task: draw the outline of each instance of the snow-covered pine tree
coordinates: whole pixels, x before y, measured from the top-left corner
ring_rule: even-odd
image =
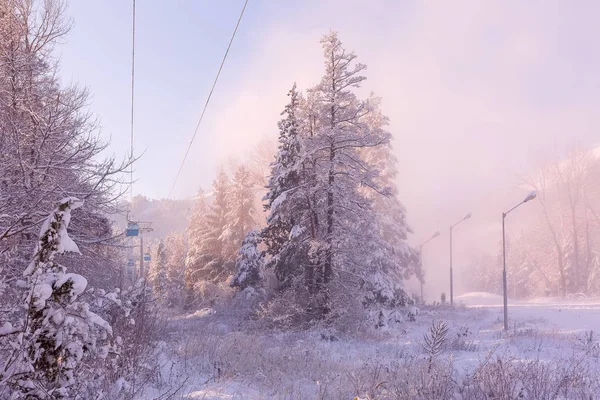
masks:
[[[188,252],[185,234],[178,232],[171,232],[165,239],[166,263],[166,296],[168,306],[178,308],[183,306],[185,298],[183,289],[185,285],[186,255]]]
[[[383,243],[378,263],[379,267],[375,274],[379,277],[369,285],[371,292],[367,300],[383,303],[389,306],[393,306],[404,303],[408,297],[402,289],[402,281],[414,276],[423,283],[425,279],[417,251],[407,244],[408,234],[413,233],[407,221],[407,214],[406,209],[400,200],[396,183],[397,173],[397,160],[392,151],[391,142],[363,149],[361,156],[379,173],[374,179],[379,188],[384,188],[384,193],[364,186],[363,190],[365,195],[372,200],[378,226],[380,237]],[[372,130],[378,130],[383,131],[388,124],[388,118],[382,115],[380,108],[380,98],[370,97],[373,108],[366,119]]]
[[[235,258],[240,247],[247,233],[258,225],[258,218],[256,210],[254,206],[254,191],[251,173],[247,167],[242,164],[235,168],[234,175],[230,188],[228,199],[227,225],[223,235],[224,241],[224,254],[227,259]]]
[[[319,218],[324,221],[319,237],[320,268],[315,272],[315,283],[319,293],[319,304],[321,315],[330,312],[332,289],[342,289],[341,281],[351,280],[361,286],[373,277],[373,269],[378,270],[383,246],[372,202],[361,190],[366,187],[386,195],[376,182],[380,172],[361,157],[361,151],[368,148],[386,145],[390,139],[389,133],[370,124],[367,117],[377,109],[377,103],[370,99],[360,101],[351,89],[359,87],[366,78],[359,74],[367,67],[362,64],[354,64],[355,54],[344,49],[335,31],[323,36],[322,42],[324,52],[326,72],[319,85],[310,90],[316,99],[316,134],[306,150],[316,156],[317,178],[315,189],[320,201],[317,205],[320,209]]]
[[[261,238],[266,247],[266,268],[273,268],[282,288],[290,288],[294,283],[294,279],[304,274],[306,286],[309,290],[313,277],[313,267],[308,256],[310,239],[315,239],[318,229],[315,225],[317,221],[309,215],[310,191],[308,170],[312,164],[303,151],[301,98],[295,83],[288,93],[290,100],[281,114],[285,116],[278,124],[279,129],[278,152],[271,166],[271,171],[267,187],[268,191],[264,198],[265,202],[264,208],[268,213],[266,226],[261,232]]]
[[[206,203],[206,195],[203,190],[199,190],[195,199],[187,230],[188,244],[188,249],[185,264],[186,265],[185,272],[186,303],[189,303],[194,297],[194,287],[195,283],[204,278],[204,267],[211,259],[208,253],[209,247],[213,242],[207,240],[207,219],[208,207]]]
[[[212,193],[213,199],[212,203],[206,212],[203,211],[203,200],[198,199],[188,230],[190,238],[190,245],[186,259],[186,266],[187,282],[193,286],[196,282],[207,281],[215,283],[225,281],[234,271],[235,259],[230,241],[230,235],[227,230],[229,210],[229,198],[231,187],[231,183],[223,168],[220,168],[212,186]]]
[[[317,91],[309,91],[306,98],[302,98],[300,103],[301,139],[301,163],[302,197],[305,207],[305,213],[299,221],[305,221],[305,229],[293,229],[298,232],[294,236],[298,238],[298,242],[307,245],[307,255],[303,260],[304,268],[305,284],[311,297],[313,297],[317,291],[317,278],[320,274],[320,268],[322,260],[321,242],[320,240],[325,222],[322,211],[323,198],[319,188],[322,177],[319,174],[319,151],[315,151],[315,144],[319,142],[318,130],[319,124],[320,100]],[[315,301],[311,298],[308,307],[309,314],[313,316],[315,309]]]
[[[159,240],[158,244],[154,247],[154,251],[152,253],[152,257],[149,270],[149,280],[152,286],[153,294],[160,302],[164,302],[166,295],[167,284],[166,261],[166,252],[163,240]]]
[[[26,316],[13,329],[16,334],[12,343],[13,350],[6,361],[0,377],[0,381],[8,384],[12,391],[10,399],[33,398],[38,399],[72,397],[81,377],[90,373],[89,364],[86,368],[82,368],[83,363],[95,358],[100,359],[105,358],[111,347],[108,338],[112,333],[112,328],[105,320],[90,310],[90,304],[78,298],[87,287],[87,280],[81,275],[66,272],[66,268],[54,261],[56,255],[72,252],[79,253],[79,249],[67,234],[72,210],[80,207],[83,203],[75,198],[66,198],[61,201],[58,206],[42,225],[33,260],[23,274],[26,280],[22,284],[28,291],[25,299]]]
[[[226,253],[229,249],[227,245],[228,237],[226,230],[228,222],[227,217],[229,213],[229,203],[228,198],[230,193],[231,183],[223,168],[220,168],[212,187],[213,201],[206,216],[203,231],[193,244],[192,253],[193,258],[188,257],[186,261],[186,268],[193,276],[194,281],[224,282],[234,272],[235,260],[235,254]]]
[[[236,262],[236,274],[231,283],[231,287],[239,287],[241,291],[249,287],[257,288],[261,283],[261,276],[263,261],[262,255],[258,248],[260,237],[258,230],[252,230],[247,233],[239,250]]]

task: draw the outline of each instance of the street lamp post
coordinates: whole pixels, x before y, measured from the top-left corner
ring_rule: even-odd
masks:
[[[451,307],[453,304],[453,274],[452,253],[452,236],[453,228],[463,221],[468,219],[471,217],[471,213],[469,212],[459,221],[453,225],[450,226],[450,301]]]
[[[433,239],[439,236],[441,232],[437,231],[436,230],[432,236],[420,245],[419,255],[420,259],[421,267],[421,271],[422,275],[423,275],[423,268],[422,253],[422,249],[424,245]],[[420,283],[420,287],[421,301],[422,305],[424,303],[423,288],[424,281],[424,276],[422,276],[421,275]]]
[[[524,200],[506,212],[502,212],[502,233],[503,255],[503,300],[504,322],[504,330],[507,331],[508,329],[508,322],[507,289],[507,282],[506,259],[505,232],[505,219],[508,214],[509,213],[521,205],[531,200],[535,199],[536,195],[536,191],[533,191],[528,194]]]

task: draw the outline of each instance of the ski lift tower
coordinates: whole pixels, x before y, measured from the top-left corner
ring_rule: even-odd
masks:
[[[139,236],[140,242],[139,272],[139,276],[143,278],[145,277],[144,262],[145,257],[143,239],[143,232],[149,232],[153,231],[152,225],[152,221],[128,221],[128,225],[126,231],[126,237],[132,237]]]

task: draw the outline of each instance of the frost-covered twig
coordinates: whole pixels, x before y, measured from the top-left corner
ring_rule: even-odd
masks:
[[[430,359],[436,356],[441,352],[446,341],[446,338],[449,330],[447,325],[445,321],[441,320],[437,322],[433,322],[429,329],[429,334],[425,334],[423,337],[425,342],[421,344],[426,352],[430,355]]]

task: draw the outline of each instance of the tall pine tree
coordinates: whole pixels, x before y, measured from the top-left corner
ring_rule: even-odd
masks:
[[[205,239],[207,234],[207,222],[208,207],[206,203],[206,195],[203,190],[199,190],[195,199],[187,229],[188,249],[186,257],[185,284],[188,295],[192,295],[194,284],[203,277],[203,268],[208,259]]]
[[[233,180],[230,187],[228,199],[227,222],[224,238],[224,254],[228,260],[235,257],[247,233],[257,225],[257,215],[254,203],[254,191],[252,177],[248,168],[242,164],[236,167],[234,173]]]
[[[204,217],[199,216],[202,206],[197,202],[188,230],[190,245],[186,261],[187,280],[192,283],[203,281],[209,281],[214,283],[223,282],[234,273],[236,250],[232,250],[230,233],[227,231],[229,210],[230,204],[229,200],[231,185],[230,180],[225,172],[221,167],[213,184],[213,201]]]
[[[362,150],[388,144],[391,134],[368,123],[368,116],[377,109],[377,104],[371,100],[359,100],[354,92],[366,78],[360,74],[367,67],[361,63],[354,64],[355,54],[344,49],[336,33],[332,32],[322,38],[325,61],[325,73],[319,85],[311,90],[316,98],[316,135],[308,151],[315,154],[317,161],[317,180],[315,188],[320,199],[321,217],[324,221],[320,237],[319,250],[321,254],[320,265],[315,276],[315,283],[320,293],[325,294],[320,301],[323,313],[327,313],[330,308],[331,289],[339,286],[340,281],[359,276],[361,281],[369,281],[373,269],[377,269],[377,257],[382,246],[379,235],[376,217],[371,200],[362,193],[365,187],[384,194],[376,181],[379,173],[375,167],[364,160],[361,154]],[[336,285],[330,285],[336,277]],[[338,272],[334,278],[334,270]]]
[[[284,117],[279,123],[279,151],[273,164],[266,197],[267,225],[260,234],[266,247],[266,265],[273,268],[282,288],[302,289],[308,295],[307,310],[310,316],[323,317],[336,307],[341,307],[362,297],[362,304],[377,303],[393,306],[400,304],[405,297],[400,281],[414,275],[423,280],[416,252],[407,245],[406,240],[410,229],[406,221],[406,211],[397,195],[395,162],[390,145],[391,134],[385,130],[388,119],[381,114],[379,99],[371,97],[361,101],[354,92],[365,79],[360,73],[367,67],[355,62],[356,56],[342,47],[336,33],[330,33],[322,38],[325,61],[325,74],[318,85],[309,90],[305,98],[300,97],[294,86],[290,92],[291,100],[283,112]]]

